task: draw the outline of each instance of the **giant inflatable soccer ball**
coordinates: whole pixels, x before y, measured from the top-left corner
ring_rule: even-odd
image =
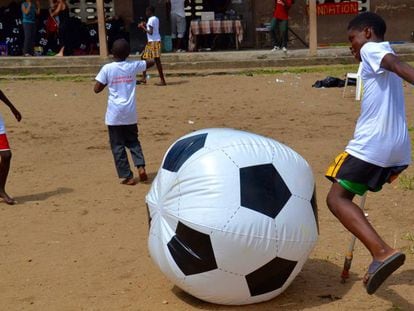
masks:
[[[296,277],[317,241],[318,229],[316,201],[314,195],[314,178],[310,167],[302,157],[290,148],[272,139],[246,132],[229,129],[206,129],[189,134],[176,141],[167,151],[160,169],[146,198],[150,216],[149,247],[151,257],[167,277],[181,289],[200,299],[214,303],[239,305],[266,301],[282,293]]]

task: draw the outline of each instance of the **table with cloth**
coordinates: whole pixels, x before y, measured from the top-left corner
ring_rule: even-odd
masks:
[[[243,29],[242,24],[240,20],[193,20],[190,25],[189,32],[189,43],[188,47],[189,51],[197,51],[197,36],[202,35],[217,34],[215,35],[224,34],[234,34],[235,40],[236,49],[239,49],[240,44],[243,39]]]

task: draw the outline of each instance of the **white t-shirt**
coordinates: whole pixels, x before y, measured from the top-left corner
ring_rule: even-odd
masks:
[[[171,14],[175,14],[181,17],[185,17],[185,0],[170,0],[171,2]]]
[[[136,87],[136,74],[146,70],[146,61],[124,61],[120,62],[114,62],[104,65],[96,77],[95,80],[108,86],[108,104],[105,119],[105,125],[127,125],[136,124],[138,119],[137,115],[135,91]]]
[[[152,16],[148,19],[147,26],[147,31],[150,31],[150,26],[152,27],[153,31],[152,35],[148,33],[147,32],[147,36],[148,42],[159,41],[161,41],[161,37],[159,31],[159,20],[156,16]]]
[[[363,83],[363,96],[361,106],[361,110],[354,134],[354,138],[349,143],[345,150],[350,154],[360,159],[381,167],[401,166],[410,164],[411,160],[411,146],[406,121],[405,108],[402,79],[397,75],[380,67],[383,57],[389,53],[394,54],[389,42],[369,42],[364,44],[361,50],[362,67],[361,76]]]

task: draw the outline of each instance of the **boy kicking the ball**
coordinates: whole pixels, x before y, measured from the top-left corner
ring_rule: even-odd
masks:
[[[118,176],[123,179],[121,184],[128,185],[135,185],[136,183],[127,157],[126,148],[129,148],[134,164],[137,168],[140,181],[147,181],[147,175],[145,169],[145,161],[138,135],[136,100],[136,74],[144,71],[155,64],[152,60],[142,61],[128,61],[126,60],[130,53],[130,47],[128,42],[123,39],[118,39],[113,44],[112,50],[114,62],[104,65],[96,77],[96,83],[94,87],[94,92],[99,93],[108,85],[108,102],[105,120],[108,130],[111,148],[114,158]]]
[[[348,24],[348,37],[352,46],[351,50],[356,59],[361,62],[362,70],[361,74],[364,90],[361,106],[361,112],[355,128],[354,137],[350,140],[343,153],[337,156],[335,160],[328,169],[326,175],[333,183],[327,197],[327,204],[332,213],[339,219],[341,223],[363,243],[372,255],[372,261],[363,280],[368,294],[373,294],[386,279],[405,262],[405,254],[393,248],[383,240],[367,220],[363,212],[352,200],[356,194],[361,196],[367,191],[379,191],[385,183],[390,183],[410,164],[411,156],[411,148],[406,121],[402,79],[414,84],[414,69],[399,59],[388,42],[383,41],[387,26],[383,19],[375,13],[367,12],[358,15]]]
[[[15,200],[6,193],[5,187],[9,171],[12,154],[9,145],[6,133],[6,131],[3,119],[0,114],[0,196],[6,204],[12,205],[16,203]],[[0,89],[0,101],[4,102],[10,109],[19,123],[21,121],[22,117],[20,113],[14,106],[2,91]]]

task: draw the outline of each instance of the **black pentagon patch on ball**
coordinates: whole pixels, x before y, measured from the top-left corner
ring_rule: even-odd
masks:
[[[162,168],[172,172],[177,172],[188,158],[189,158],[196,152],[200,149],[204,147],[205,141],[208,134],[199,134],[177,141],[168,153],[166,157]]]
[[[314,189],[314,191],[313,195],[311,199],[311,204],[313,211],[315,219],[315,220],[317,227],[318,235],[319,233],[319,229],[318,212],[317,204],[316,193],[316,189]]]
[[[291,196],[291,192],[278,172],[272,164],[266,164],[241,168],[240,167],[241,206],[251,209],[275,219]]]
[[[167,245],[171,255],[179,268],[186,276],[206,272],[212,270],[217,269],[217,266],[211,242],[209,235],[197,231],[179,222],[176,230],[176,234]]]
[[[146,204],[147,217],[148,221],[148,226],[149,230],[151,228],[151,224],[152,218],[150,216],[150,212],[148,204]]]
[[[268,293],[278,289],[282,287],[285,283],[289,277],[296,266],[297,262],[277,257],[265,265],[253,272],[245,276],[248,285],[251,296],[256,296]]]

